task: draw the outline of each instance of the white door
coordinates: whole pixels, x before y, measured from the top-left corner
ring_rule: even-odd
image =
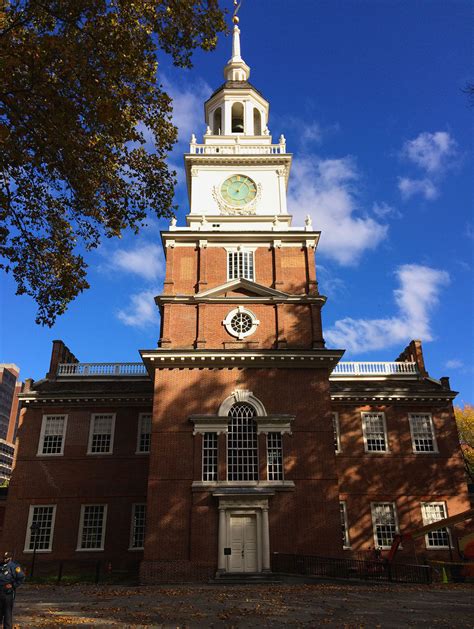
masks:
[[[243,516],[231,516],[230,523],[230,540],[231,554],[229,558],[229,571],[242,573],[245,572],[257,572],[258,568],[257,559],[257,540],[256,519],[255,515]]]

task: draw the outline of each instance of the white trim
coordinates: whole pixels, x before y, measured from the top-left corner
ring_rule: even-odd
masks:
[[[395,502],[387,501],[375,501],[370,503],[372,524],[374,543],[376,548],[380,548],[386,550],[391,548],[391,545],[381,545],[378,543],[376,526],[375,519],[374,509],[375,505],[391,505],[393,509],[395,531],[394,535],[399,534],[399,525],[396,504]]]
[[[347,511],[347,505],[345,500],[339,500],[339,509],[341,515],[341,504],[342,506],[342,513],[344,521],[345,533],[343,544],[343,550],[351,549],[349,530],[348,524]]]
[[[107,515],[107,511],[108,505],[103,503],[89,503],[85,504],[81,504],[80,518],[79,525],[77,543],[76,552],[99,552],[104,551],[105,538],[106,534]],[[104,507],[103,514],[102,527],[102,531],[101,548],[81,548],[82,537],[84,522],[84,515],[86,507],[100,507],[98,506]]]
[[[114,441],[115,425],[116,413],[102,412],[97,413],[92,413],[90,418],[89,435],[87,453],[87,455],[95,456],[99,456],[103,455],[107,456],[113,454]],[[112,418],[110,437],[110,446],[109,451],[105,452],[93,452],[91,451],[93,439],[93,430],[95,418],[99,416],[111,416]]]
[[[64,448],[67,430],[68,414],[43,414],[42,418],[42,422],[39,440],[38,445],[37,456],[44,456],[48,457],[63,456],[64,454]],[[42,451],[44,447],[44,441],[47,419],[50,418],[64,418],[63,432],[62,435],[61,451],[58,453],[43,453]]]
[[[338,454],[342,452],[341,445],[340,436],[340,432],[339,413],[337,412],[332,412],[332,422],[333,428],[336,444],[335,453]]]
[[[153,414],[150,412],[143,412],[138,415],[137,435],[136,448],[135,454],[139,455],[142,454],[149,454],[151,450],[151,436],[152,420]],[[146,433],[142,433],[142,419],[145,415],[150,417],[150,446],[149,450],[140,450],[140,445],[141,435]]]
[[[230,311],[222,322],[226,329],[229,334],[241,340],[253,334],[256,330],[260,322],[257,318],[253,312],[243,306],[238,306],[238,307]],[[235,330],[232,326],[232,321],[234,317],[239,314],[246,315],[251,318],[251,326],[248,331],[239,332]]]
[[[260,400],[254,396],[252,392],[244,389],[236,389],[231,394],[231,395],[224,399],[219,408],[217,414],[220,417],[228,416],[231,407],[238,402],[247,402],[255,408],[257,417],[267,416],[266,409]]]
[[[284,483],[285,477],[284,463],[283,440],[283,433],[279,431],[275,431],[271,430],[271,431],[266,432],[266,440],[265,438],[266,446],[266,466],[267,482],[272,483]],[[276,480],[270,480],[269,477],[270,473],[269,452],[269,434],[276,434],[280,435],[281,441],[280,453],[280,457],[279,465],[281,469],[281,478]]]
[[[433,418],[431,413],[426,413],[422,412],[418,413],[412,412],[408,414],[408,418],[409,422],[412,445],[412,450],[414,454],[426,454],[430,455],[439,453],[436,437],[435,435]],[[433,450],[424,451],[416,450],[415,448],[415,444],[413,426],[413,416],[423,416],[423,415],[428,417],[429,419],[431,433],[431,437],[433,442]]]
[[[29,511],[26,530],[25,543],[23,553],[33,553],[35,550],[28,548],[31,540],[31,526],[33,521],[33,517],[34,509],[36,508],[53,507],[50,534],[50,541],[48,549],[37,549],[35,553],[47,553],[52,552],[52,548],[55,524],[55,520],[57,504],[33,504],[29,506]]]
[[[134,523],[135,511],[137,506],[145,506],[145,527],[144,538],[145,540],[146,530],[147,506],[147,502],[141,503],[132,503],[131,522],[130,527],[129,546],[128,551],[140,551],[144,550],[144,546],[138,547],[132,546],[133,537],[134,529]]]
[[[428,519],[425,515],[424,506],[435,506],[442,505],[444,510],[444,518],[447,518],[448,516],[447,506],[445,501],[424,501],[420,503],[421,513],[424,526],[435,522],[433,521],[428,521]],[[433,550],[444,550],[452,548],[452,541],[449,527],[442,527],[446,529],[448,537],[448,545],[443,546],[435,545],[431,545],[429,542],[429,533],[424,535],[426,549]]]
[[[245,279],[254,283],[256,279],[255,258],[255,248],[243,247],[239,246],[230,248],[226,248],[227,281],[229,282],[241,279]],[[230,278],[230,273],[229,254],[238,254],[238,257],[242,256],[242,261],[237,260],[237,271],[240,266],[245,267],[245,257],[247,254],[247,266],[248,272],[251,268],[252,273],[247,277],[244,275]]]
[[[390,453],[388,438],[386,419],[384,412],[376,411],[368,411],[366,412],[361,412],[364,447],[365,453],[372,454],[383,454]],[[368,450],[367,436],[366,431],[366,415],[379,415],[382,417],[384,436],[385,446],[385,450]]]

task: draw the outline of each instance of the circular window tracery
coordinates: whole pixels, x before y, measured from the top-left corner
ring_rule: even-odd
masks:
[[[223,323],[228,333],[240,340],[254,333],[260,322],[252,312],[240,306],[230,312],[229,312]]]

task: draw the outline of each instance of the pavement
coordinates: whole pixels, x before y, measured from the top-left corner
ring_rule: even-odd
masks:
[[[224,629],[271,627],[338,627],[346,629],[418,627],[435,628],[474,628],[474,585],[456,584],[426,586],[417,585],[313,583],[309,584],[287,584],[223,586],[219,585],[180,585],[133,587],[78,585],[62,586],[40,585],[24,585],[17,593],[14,616],[14,627],[23,629],[75,627],[187,629],[192,628],[220,628]]]

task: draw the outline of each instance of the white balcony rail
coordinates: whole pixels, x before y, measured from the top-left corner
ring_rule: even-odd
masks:
[[[285,154],[286,152],[286,143],[257,145],[241,144],[238,143],[226,145],[192,144],[191,142],[190,147],[190,153],[199,155],[220,154],[248,155]]]
[[[418,370],[415,362],[340,362],[333,370],[331,376],[333,378],[376,376],[403,375],[418,375]],[[144,363],[63,363],[58,365],[57,376],[147,376],[147,371]]]
[[[57,376],[143,376],[147,375],[146,366],[142,363],[63,363],[58,365]]]
[[[338,377],[357,376],[361,377],[368,376],[409,375],[418,375],[418,370],[415,362],[339,362],[332,372],[331,377]]]

